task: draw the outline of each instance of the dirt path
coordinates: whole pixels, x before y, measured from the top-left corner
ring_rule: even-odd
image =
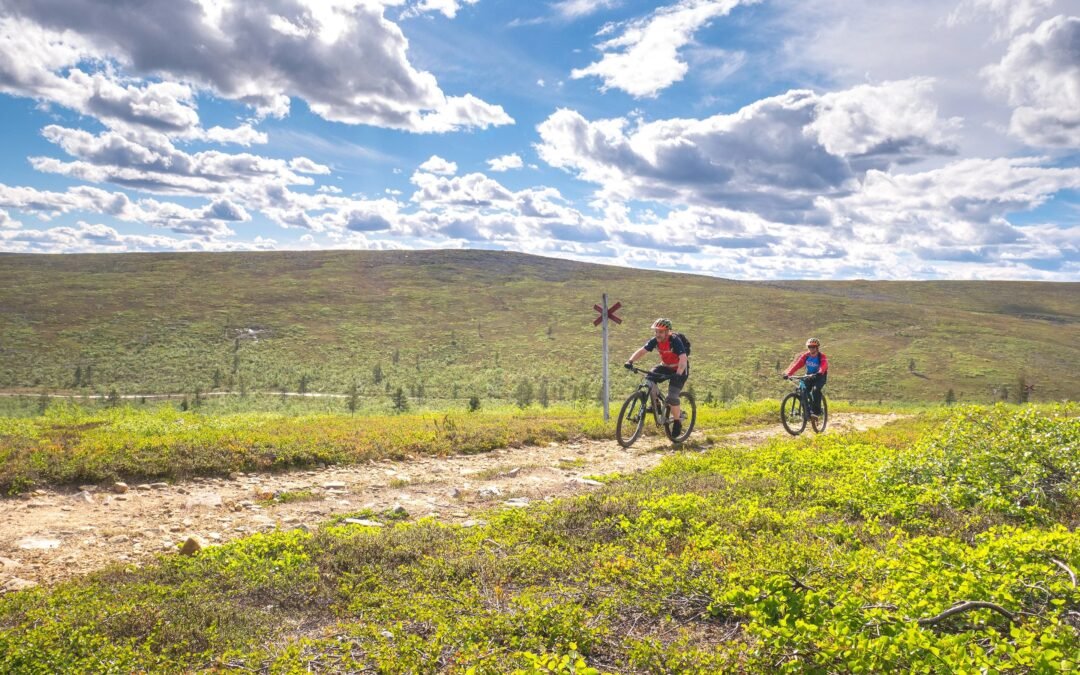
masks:
[[[495,506],[520,507],[528,503],[591,490],[600,485],[586,476],[613,472],[632,473],[652,468],[673,451],[671,444],[648,436],[627,451],[612,441],[587,441],[503,449],[480,455],[428,458],[273,474],[236,474],[227,479],[196,479],[174,484],[133,485],[121,495],[107,485],[39,490],[25,497],[0,499],[0,592],[17,590],[37,584],[49,584],[117,562],[141,564],[162,553],[174,551],[191,536],[210,544],[221,543],[262,531],[314,526],[334,515],[354,513],[366,509],[379,513],[401,507],[413,518],[433,516],[444,522],[475,524],[476,512]],[[863,430],[896,419],[896,415],[837,414],[830,431]],[[730,434],[722,444],[755,445],[785,433],[779,425]]]

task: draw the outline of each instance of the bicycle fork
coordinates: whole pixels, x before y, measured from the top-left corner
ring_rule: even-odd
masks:
[[[659,426],[662,426],[667,415],[667,412],[664,406],[660,392],[659,385],[655,382],[649,381],[649,397],[651,401],[655,423]]]

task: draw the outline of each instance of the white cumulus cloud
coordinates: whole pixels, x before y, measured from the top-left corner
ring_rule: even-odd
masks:
[[[603,89],[620,89],[636,97],[652,97],[684,77],[690,66],[681,58],[680,50],[691,42],[696,32],[714,19],[729,14],[738,4],[745,4],[747,0],[682,0],[676,4],[660,8],[647,17],[632,21],[620,28],[621,34],[601,43],[598,48],[604,53],[601,59],[584,68],[573,70],[571,76],[576,79],[594,76],[603,79]]]
[[[384,7],[401,3],[366,0],[276,0],[270,7],[256,7],[240,1],[184,2],[145,0],[135,12],[125,5],[99,0],[1,0],[4,22],[0,29],[0,55],[43,54],[12,66],[6,58],[0,62],[0,85],[10,92],[55,100],[88,97],[77,92],[56,92],[64,87],[87,87],[88,83],[71,83],[58,72],[91,58],[103,63],[117,62],[131,76],[164,78],[166,87],[185,87],[167,82],[183,82],[256,107],[262,114],[285,115],[292,97],[303,98],[313,112],[329,120],[422,132],[439,132],[513,122],[502,108],[469,95],[447,96],[431,73],[416,69],[408,60],[408,42],[399,26],[384,16]],[[151,92],[172,98],[165,102],[175,114],[190,114],[192,105],[176,92]],[[428,1],[426,5],[445,12],[461,3]],[[123,99],[112,103],[129,115],[141,114]],[[113,98],[135,98],[141,92],[113,93]]]
[[[487,161],[490,170],[496,172],[502,172],[513,169],[518,169],[523,167],[523,161],[521,157],[515,153],[509,154],[494,158]]]
[[[445,159],[437,155],[433,155],[419,166],[420,171],[441,175],[453,175],[457,173],[458,167],[456,163]]]
[[[1001,62],[985,69],[984,73],[994,90],[1003,93],[1014,108],[1010,125],[1011,133],[1030,145],[1080,148],[1080,17],[1060,15],[1043,22],[1035,30],[1015,36]]]

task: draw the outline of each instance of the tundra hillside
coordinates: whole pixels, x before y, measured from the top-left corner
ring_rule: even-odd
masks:
[[[834,398],[941,401],[951,395],[960,401],[1018,400],[1024,383],[1035,384],[1034,400],[1076,399],[1080,381],[1063,375],[1080,363],[1080,293],[1076,284],[1013,282],[739,282],[708,277],[600,266],[512,253],[480,251],[429,251],[421,252],[307,252],[38,256],[0,255],[0,388],[31,393],[191,393],[196,390],[348,392],[355,385],[360,396],[385,398],[399,390],[413,399],[511,399],[523,388],[552,401],[595,400],[599,389],[599,329],[592,327],[592,306],[605,292],[623,304],[624,324],[612,327],[611,350],[615,364],[643,342],[651,319],[668,315],[693,339],[694,387],[699,399],[759,398],[783,393],[776,375],[810,334],[820,337],[834,368],[829,391]],[[617,399],[632,383],[616,373],[612,396]]]

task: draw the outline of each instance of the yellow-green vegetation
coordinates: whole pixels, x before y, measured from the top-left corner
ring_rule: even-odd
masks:
[[[181,412],[169,406],[149,407],[87,408],[65,403],[52,403],[42,415],[31,417],[0,417],[0,493],[16,493],[41,484],[75,484],[127,478],[172,479],[203,475],[225,475],[233,471],[266,471],[325,464],[344,464],[383,459],[404,459],[411,455],[473,454],[510,446],[539,444],[579,437],[612,438],[614,423],[604,424],[598,410],[593,406],[493,407],[471,413],[463,410],[391,415],[310,414],[257,412],[230,414],[203,414],[195,411]],[[776,417],[776,401],[703,407],[698,418],[702,429],[716,432]]]
[[[810,334],[821,338],[834,370],[828,388],[834,399],[945,401],[950,389],[959,403],[1018,398],[1022,381],[1036,385],[1033,401],[1080,397],[1076,378],[1062,378],[1080,359],[1080,295],[1077,284],[1009,282],[736,282],[706,277],[603,266],[490,251],[326,252],[0,256],[0,389],[118,394],[242,391],[356,393],[359,404],[388,406],[398,391],[411,407],[432,399],[454,399],[459,406],[475,395],[484,407],[492,401],[596,401],[600,387],[599,329],[592,327],[592,307],[604,292],[623,304],[624,324],[612,327],[611,352],[616,365],[649,337],[648,325],[656,316],[668,316],[693,339],[693,388],[700,401],[779,396],[785,388],[777,377]],[[634,385],[634,378],[617,370],[611,396],[620,401]],[[338,410],[346,410],[347,400],[334,400]]]
[[[467,529],[424,520],[371,528],[336,521],[310,533],[299,530],[256,536],[189,557],[170,556],[147,568],[119,567],[50,589],[32,589],[0,598],[0,671],[15,673],[174,671],[234,669],[264,672],[578,672],[921,672],[1069,672],[1080,668],[1080,590],[1073,575],[1080,570],[1080,408],[1074,406],[972,408],[928,413],[872,432],[777,441],[759,448],[726,448],[672,457],[646,476],[613,481],[587,496],[490,513],[486,524]]]

